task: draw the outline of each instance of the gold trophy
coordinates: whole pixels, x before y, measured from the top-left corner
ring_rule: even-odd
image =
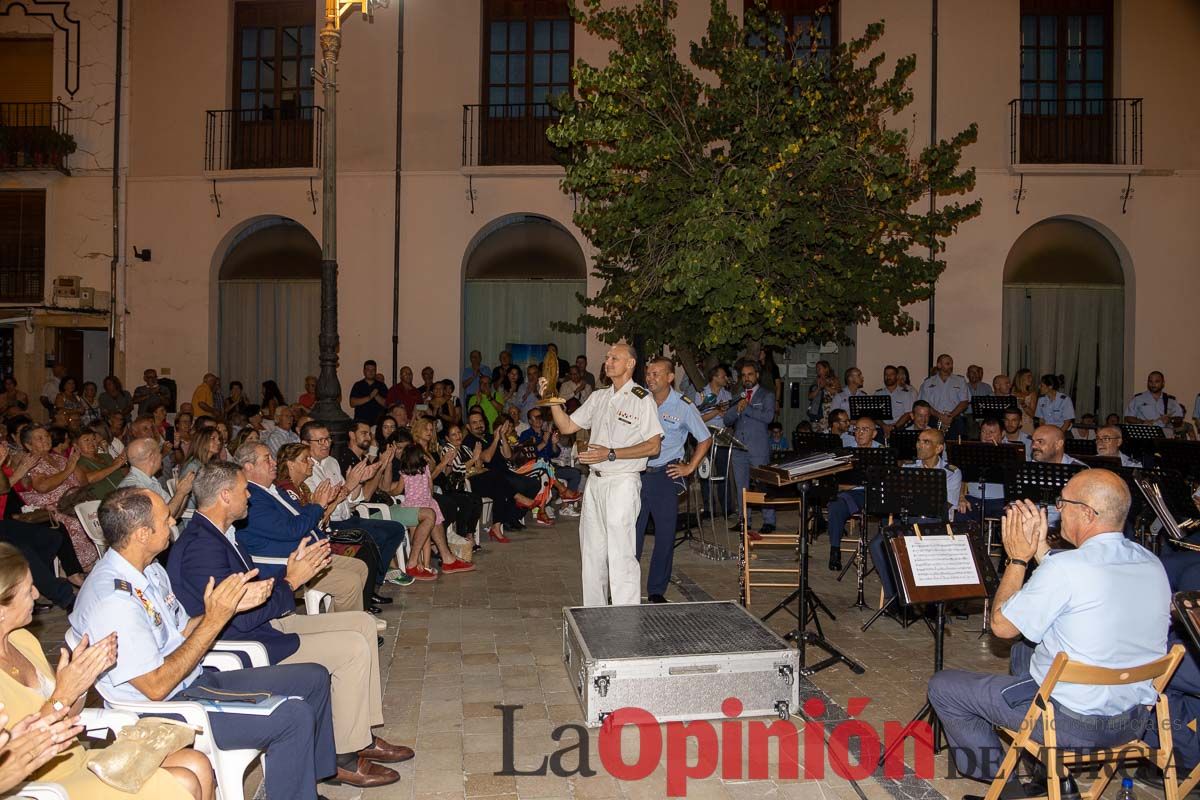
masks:
[[[558,351],[555,345],[551,344],[548,348],[542,364],[542,376],[546,381],[546,386],[541,398],[537,405],[542,406],[562,405],[566,403],[566,399],[558,396],[557,392],[559,369]]]

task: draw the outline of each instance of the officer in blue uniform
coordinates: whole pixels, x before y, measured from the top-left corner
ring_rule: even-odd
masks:
[[[830,547],[828,566],[831,571],[838,571],[842,570],[841,553],[841,542],[847,521],[865,504],[865,487],[858,485],[841,492],[827,505]],[[853,448],[878,448],[882,446],[875,438],[877,426],[872,418],[864,416],[857,420],[853,435]]]
[[[673,388],[674,366],[670,358],[660,357],[648,361],[645,374],[646,384],[658,407],[658,415],[664,434],[659,455],[649,460],[641,481],[641,507],[636,528],[636,555],[640,562],[648,520],[653,517],[655,527],[655,536],[647,584],[647,598],[650,603],[664,603],[666,590],[671,576],[679,496],[687,490],[687,478],[700,466],[712,442],[711,434],[694,403]],[[695,438],[697,445],[689,461],[683,463],[684,447],[689,435]]]
[[[746,446],[747,450],[733,450],[731,462],[736,494],[733,500],[740,516],[742,494],[749,486],[750,467],[769,463],[770,451],[768,425],[775,418],[776,406],[774,391],[759,384],[759,369],[755,359],[746,359],[738,366],[740,385],[733,399],[734,404],[725,413],[723,419],[726,426],[733,426],[735,437]],[[774,533],[776,517],[774,508],[767,507],[762,510],[763,523],[759,534]],[[741,529],[740,518],[731,525],[731,530]],[[751,538],[759,536],[751,531]],[[751,521],[747,519],[746,524],[748,529]]]
[[[205,592],[203,615],[190,618],[173,592],[167,571],[154,559],[169,544],[171,516],[163,499],[148,490],[128,486],[108,495],[98,513],[109,549],[96,564],[81,589],[69,619],[72,630],[96,642],[115,631],[120,645],[117,663],[98,679],[109,697],[129,701],[271,694],[288,698],[268,714],[209,713],[212,739],[223,750],[254,748],[265,752],[265,786],[270,797],[317,800],[316,781],[337,774],[333,735],[329,672],[319,665],[307,663],[218,672],[202,670],[199,663],[235,614],[261,605],[273,591],[273,580],[254,581],[257,571],[231,575]]]
[[[981,511],[984,517],[998,519],[1003,516],[1005,504],[1004,483],[974,481],[967,484],[965,488],[965,495],[958,503],[958,512],[967,515],[973,519],[979,519]],[[988,444],[999,445],[1004,444],[1001,423],[995,419],[985,419],[980,425],[980,442]]]
[[[946,476],[946,512],[957,506],[961,496],[962,472],[947,462],[944,454],[945,448],[944,437],[940,431],[928,428],[920,433],[916,445],[918,459],[903,465],[904,468],[942,469]],[[884,593],[885,604],[891,601],[896,591],[891,569],[885,557],[884,538],[881,532],[870,541],[869,547]],[[903,524],[910,525],[916,523],[935,522],[939,519],[909,517]]]

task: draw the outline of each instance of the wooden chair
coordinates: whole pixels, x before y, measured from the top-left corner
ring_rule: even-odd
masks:
[[[775,532],[761,535],[757,540],[751,538],[748,520],[750,507],[794,508],[799,512],[801,505],[801,497],[774,498],[768,499],[764,493],[744,490],[742,494],[742,522],[740,564],[741,602],[744,607],[750,608],[752,586],[759,588],[779,588],[794,590],[797,585],[799,566],[779,567],[750,567],[751,561],[755,559],[754,549],[764,547],[786,547],[794,549],[799,542],[800,531]],[[780,582],[777,576],[790,576],[790,580]],[[769,576],[757,581],[753,580],[756,575]],[[805,520],[800,520],[799,525],[805,525]]]
[[[1147,664],[1126,669],[1105,668],[1072,662],[1064,652],[1057,653],[1018,731],[1001,729],[1012,741],[984,800],[998,800],[1002,790],[1016,766],[1020,752],[1026,752],[1046,766],[1049,800],[1060,800],[1060,779],[1066,775],[1060,771],[1064,767],[1100,764],[1098,776],[1085,791],[1081,788],[1081,800],[1099,800],[1120,765],[1127,760],[1148,759],[1163,771],[1166,800],[1179,800],[1181,786],[1177,783],[1169,707],[1164,691],[1186,651],[1177,643],[1166,655]],[[1157,724],[1160,735],[1160,747],[1152,748],[1139,738],[1115,747],[1093,750],[1078,750],[1057,746],[1054,707],[1050,700],[1052,691],[1059,682],[1099,686],[1125,685],[1151,680],[1156,693]],[[1195,770],[1186,782],[1188,790],[1200,779],[1200,770]],[[1040,727],[1043,731],[1044,744],[1033,741],[1032,734]]]

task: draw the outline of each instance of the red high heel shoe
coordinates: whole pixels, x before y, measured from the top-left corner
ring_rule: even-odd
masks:
[[[511,539],[505,536],[501,525],[497,524],[488,529],[488,536],[490,540],[500,543],[510,543]],[[496,532],[498,528],[500,532]]]

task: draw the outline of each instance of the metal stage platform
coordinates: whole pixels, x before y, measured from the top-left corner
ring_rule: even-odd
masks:
[[[799,653],[736,602],[723,601],[622,606],[564,608],[563,656],[567,672],[580,700],[588,726],[599,726],[607,715],[620,708],[635,707],[651,713],[659,722],[725,718],[721,703],[735,697],[743,706],[741,717],[776,715],[786,720],[798,707]]]

